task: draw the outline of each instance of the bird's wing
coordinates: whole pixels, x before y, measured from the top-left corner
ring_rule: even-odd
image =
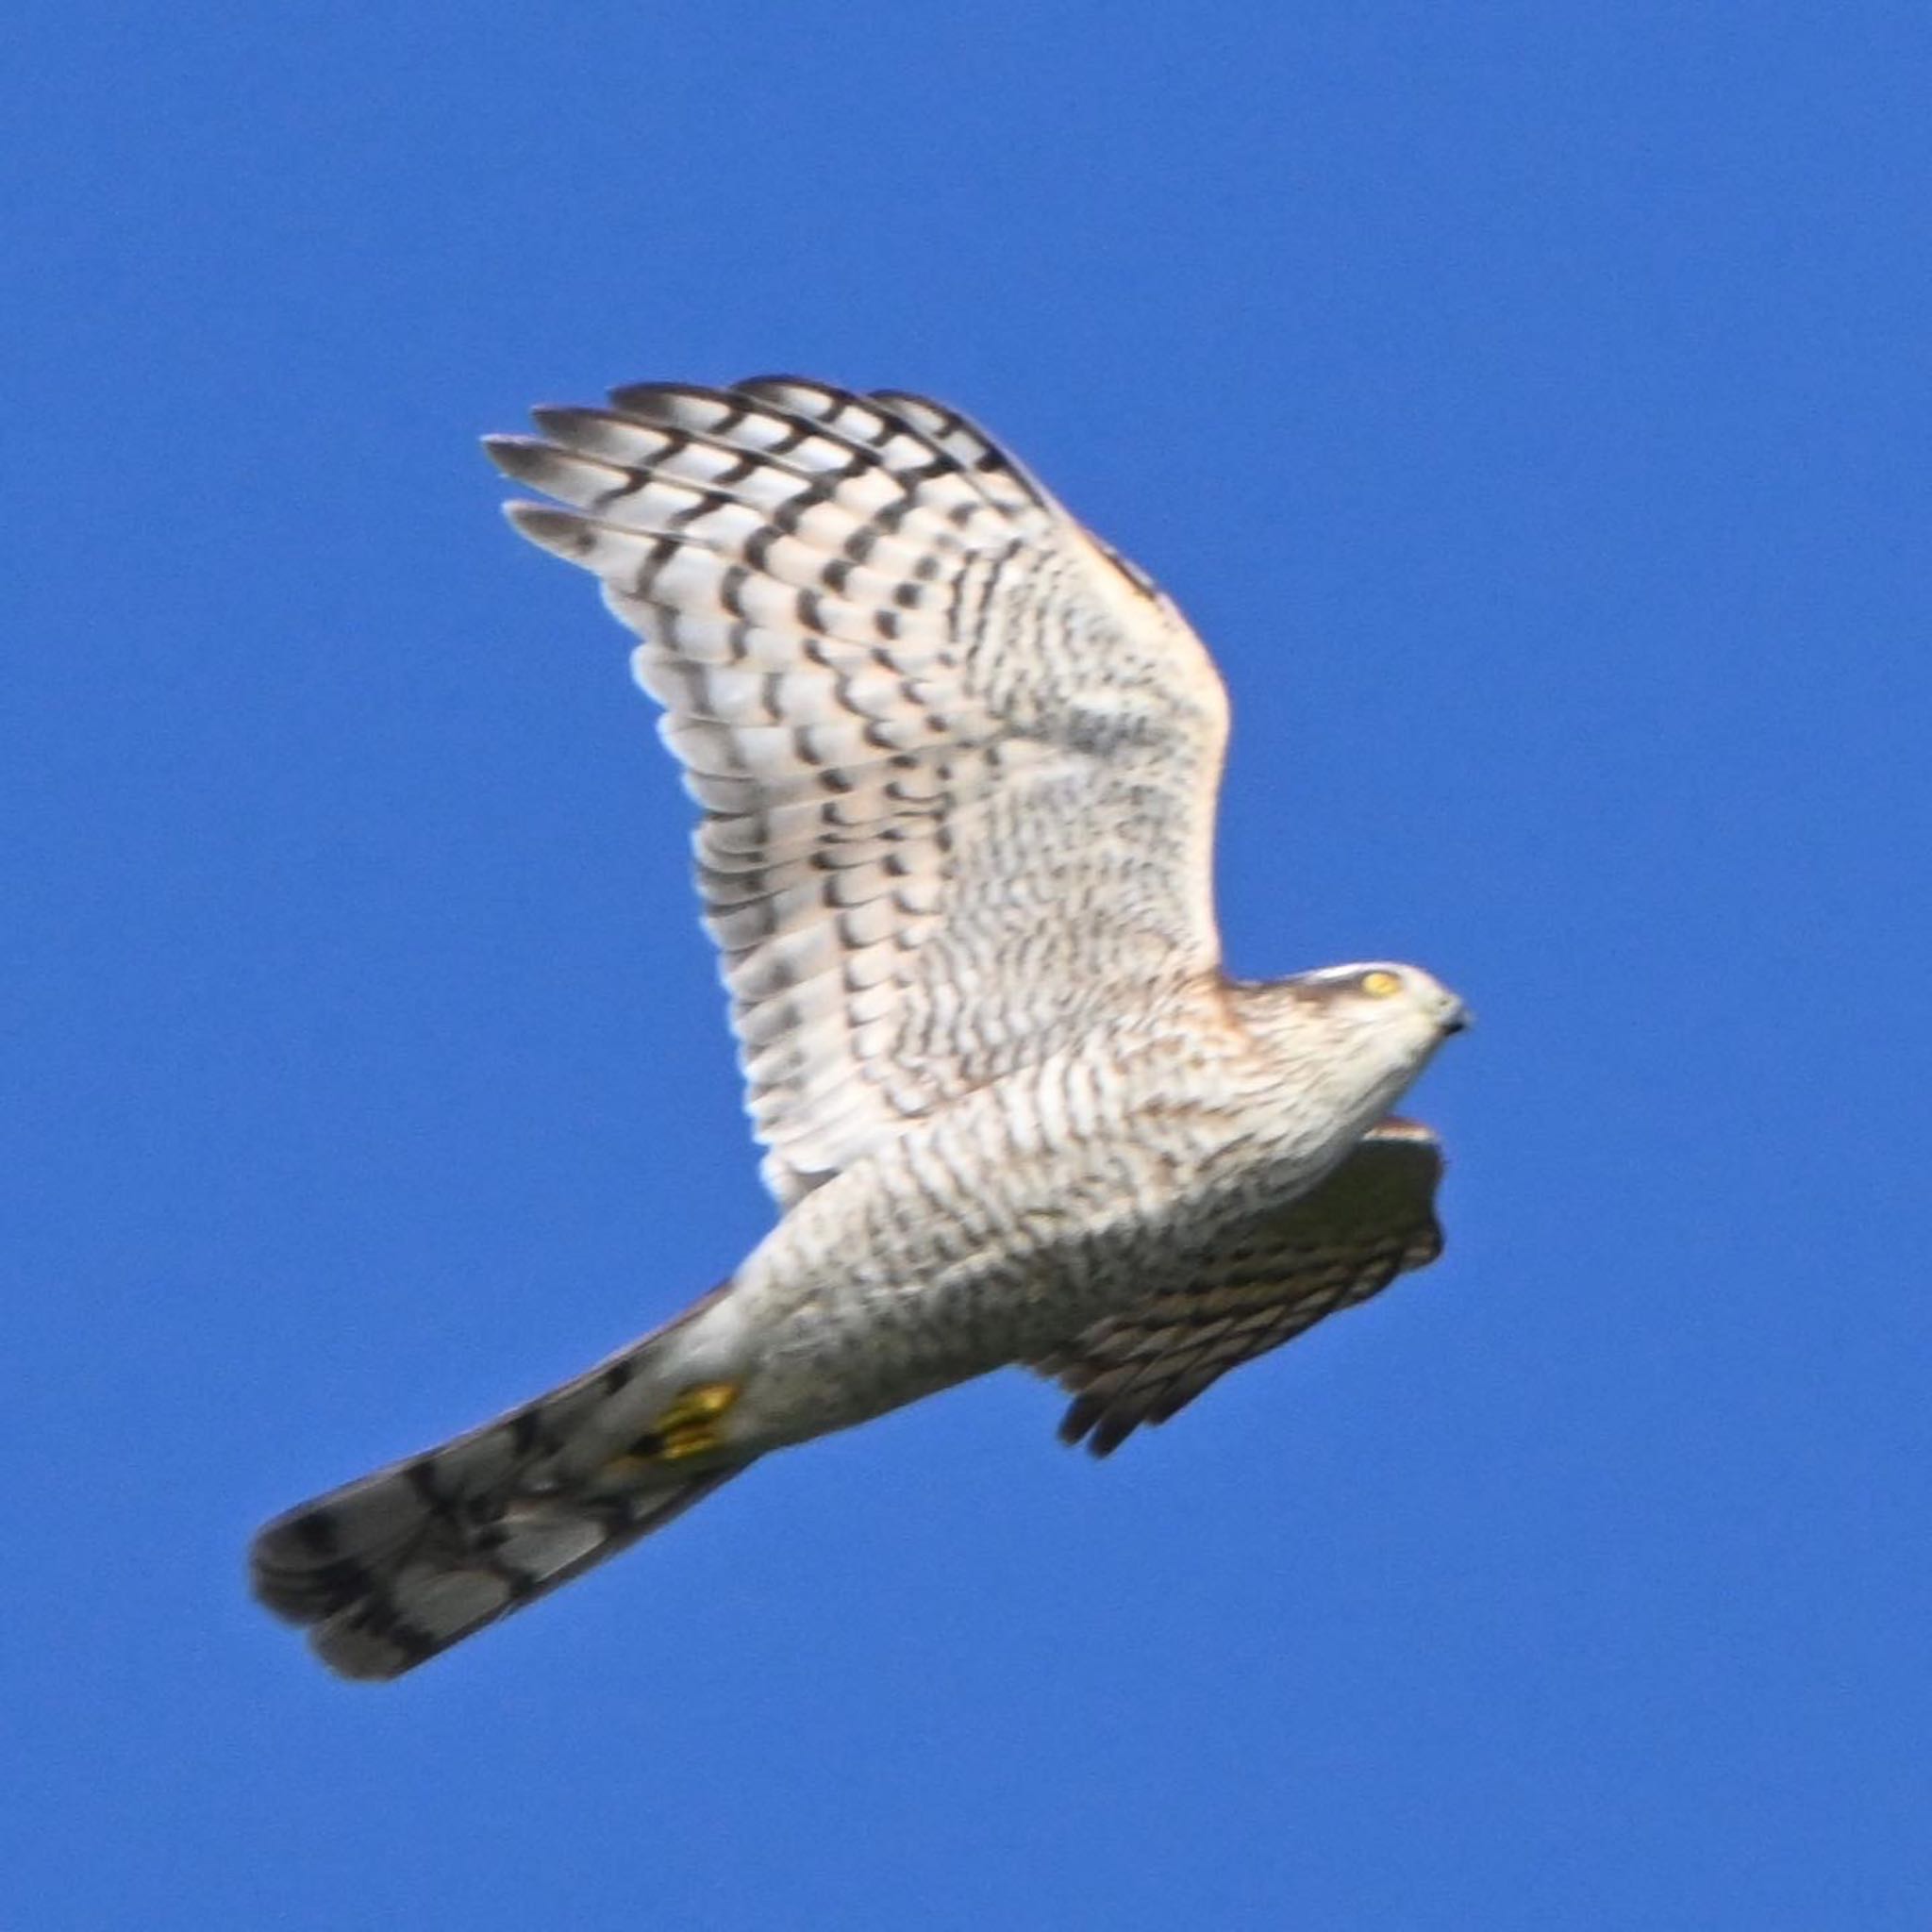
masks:
[[[1137,1426],[1164,1423],[1227,1372],[1294,1338],[1328,1314],[1369,1298],[1404,1272],[1425,1266],[1441,1254],[1443,1242],[1433,1207],[1442,1163],[1439,1142],[1428,1128],[1392,1117],[1376,1127],[1315,1191],[1295,1202],[1188,1284],[1154,1293],[1143,1302],[1086,1330],[1065,1348],[1033,1365],[1074,1395],[1058,1432],[1069,1444],[1084,1441],[1095,1455],[1109,1455]]]
[[[1037,1062],[1112,1011],[1142,1005],[1151,987],[1218,964],[1210,884],[1213,817],[1226,728],[1226,697],[1206,650],[1167,598],[1093,538],[972,424],[932,401],[892,391],[863,395],[796,378],[761,378],[721,389],[650,383],[614,391],[611,408],[541,408],[541,437],[491,439],[491,454],[508,474],[571,507],[511,506],[525,536],[601,577],[608,605],[643,640],[633,658],[638,681],[667,708],[661,728],[704,814],[695,851],[706,924],[718,944],[767,1184],[788,1204],[924,1113],[1014,1068]]]

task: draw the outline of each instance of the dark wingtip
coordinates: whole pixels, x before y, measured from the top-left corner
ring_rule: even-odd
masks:
[[[505,517],[518,532],[542,548],[569,561],[580,563],[596,546],[595,525],[575,511],[517,500],[503,506]]]
[[[1058,1426],[1058,1440],[1068,1447],[1083,1446],[1097,1459],[1106,1459],[1133,1433],[1139,1420],[1108,1415],[1104,1400],[1083,1395],[1071,1403]]]
[[[649,415],[665,397],[704,398],[714,400],[728,400],[728,391],[703,384],[675,380],[645,380],[631,381],[612,388],[606,392],[611,408],[619,414],[627,414],[641,409]]]
[[[550,445],[541,439],[524,435],[497,433],[485,436],[480,441],[486,456],[501,471],[518,480],[526,480],[529,472],[538,465]]]
[[[858,392],[824,378],[793,373],[767,372],[737,379],[729,386],[736,391],[761,398],[774,391],[797,389],[829,398],[858,400]]]

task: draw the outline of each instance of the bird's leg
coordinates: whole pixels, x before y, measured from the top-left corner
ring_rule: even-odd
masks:
[[[658,1454],[662,1460],[678,1460],[721,1447],[718,1424],[739,1399],[741,1385],[728,1382],[700,1384],[683,1392],[660,1416],[654,1433],[658,1440]]]
[[[613,1475],[649,1464],[677,1461],[717,1450],[723,1446],[719,1424],[741,1394],[741,1385],[733,1381],[697,1384],[682,1391],[644,1432],[606,1468]]]

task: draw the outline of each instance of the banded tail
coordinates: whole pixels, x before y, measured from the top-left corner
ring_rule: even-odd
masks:
[[[250,1548],[254,1594],[274,1614],[308,1629],[310,1645],[330,1670],[352,1679],[390,1680],[586,1572],[674,1519],[750,1465],[719,1444],[714,1424],[737,1392],[735,1383],[704,1380],[689,1341],[694,1318],[719,1299],[715,1294],[595,1368],[483,1426],[305,1503],[264,1526]]]

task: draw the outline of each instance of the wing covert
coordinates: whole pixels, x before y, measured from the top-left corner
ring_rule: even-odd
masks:
[[[1433,1201],[1442,1166],[1440,1144],[1429,1128],[1392,1117],[1380,1124],[1314,1191],[1292,1203],[1241,1245],[1221,1256],[1194,1281],[1152,1294],[1141,1304],[1090,1327],[1068,1347],[1033,1365],[1074,1396],[1058,1429],[1062,1440],[1108,1456],[1139,1426],[1163,1424],[1227,1372],[1299,1336],[1326,1315],[1373,1297],[1402,1273],[1429,1265],[1443,1250]]]

